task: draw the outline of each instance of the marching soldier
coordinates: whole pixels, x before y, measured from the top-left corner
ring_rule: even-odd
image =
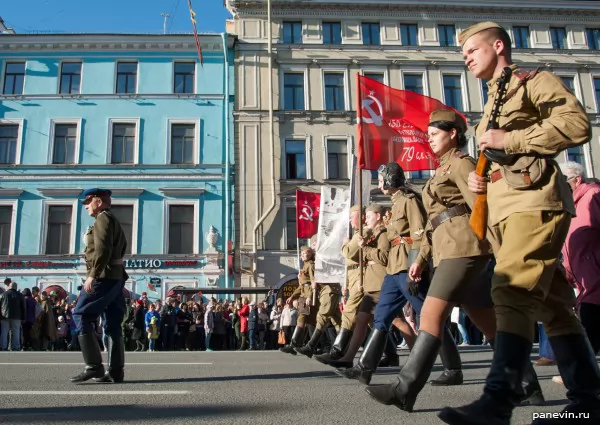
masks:
[[[318,310],[318,306],[310,306],[308,313],[305,306],[309,306],[313,297],[313,291],[316,287],[316,283],[314,277],[314,250],[307,246],[301,247],[301,258],[303,262],[303,266],[299,274],[299,286],[294,292],[285,302],[290,305],[295,299],[302,298],[305,307],[299,309],[296,327],[289,345],[281,348],[280,351],[286,353],[296,355],[294,348],[303,346],[308,330],[308,325],[316,325],[316,317]]]
[[[125,311],[124,286],[128,276],[124,268],[123,258],[127,247],[127,240],[119,222],[110,210],[111,204],[111,190],[97,189],[85,190],[83,203],[89,215],[96,219],[85,235],[86,246],[84,252],[87,271],[87,277],[72,315],[77,328],[79,344],[86,366],[84,371],[70,380],[78,384],[93,378],[98,382],[124,382],[124,345],[121,324]],[[103,326],[108,337],[108,371],[106,375],[96,334],[95,324],[102,313],[105,318]]]
[[[417,285],[410,283],[407,274],[410,264],[409,260],[417,255],[424,234],[425,222],[425,213],[415,193],[406,188],[403,169],[396,163],[392,162],[378,168],[379,187],[383,193],[392,196],[392,210],[387,229],[387,235],[391,244],[386,273],[381,291],[381,296],[374,314],[373,330],[357,365],[345,371],[339,371],[347,378],[356,379],[365,384],[369,384],[373,373],[376,371],[386,345],[389,329],[395,319],[404,317],[402,310],[408,301],[419,316],[428,287],[427,282]],[[462,374],[447,374],[447,370],[461,371],[460,357],[454,341],[447,328],[445,328],[446,336],[440,350],[440,354],[445,371],[437,380],[431,382],[435,385],[456,385],[462,383]],[[413,343],[408,339],[409,347]]]
[[[366,230],[364,237],[358,237],[358,247],[362,249],[364,273],[363,288],[364,294],[359,306],[356,321],[355,329],[345,355],[338,360],[330,360],[328,364],[335,367],[347,368],[352,367],[355,355],[362,344],[367,334],[369,322],[371,322],[373,313],[380,298],[383,281],[386,275],[386,271],[390,246],[390,242],[387,236],[386,229],[383,225],[383,209],[380,205],[372,204],[367,207],[365,220]]]
[[[582,326],[574,312],[575,296],[559,264],[559,256],[575,211],[568,184],[553,158],[565,149],[587,143],[591,137],[590,123],[585,111],[576,98],[555,75],[547,71],[524,73],[511,60],[511,38],[501,26],[491,21],[472,26],[461,33],[459,39],[467,67],[476,78],[488,80],[489,99],[484,108],[483,117],[476,130],[479,147],[493,163],[488,177],[480,177],[473,172],[469,174],[468,187],[473,193],[487,194],[490,230],[499,244],[494,247],[496,262],[492,283],[492,295],[497,323],[494,355],[482,397],[470,405],[458,408],[444,408],[438,416],[445,422],[454,425],[509,424],[513,409],[520,400],[521,381],[531,352],[535,321],[541,320],[548,335],[570,403],[563,411],[565,417],[533,420],[534,425],[558,425],[578,422],[566,416],[584,414],[590,423],[600,423],[600,370]],[[511,67],[512,73],[497,129],[486,130],[495,99],[498,95],[497,82],[505,67]]]
[[[423,191],[423,202],[429,218],[425,231],[429,236],[423,239],[418,257],[414,261],[409,270],[409,279],[420,282],[422,272],[433,253],[435,272],[422,309],[423,314],[417,340],[395,383],[389,385],[369,386],[366,390],[372,398],[383,404],[392,404],[411,413],[417,397],[427,381],[442,343],[446,321],[453,307],[458,303],[464,308],[473,322],[485,335],[492,346],[496,328],[490,293],[490,284],[487,274],[487,269],[491,256],[491,248],[487,241],[480,242],[469,226],[469,213],[476,197],[467,189],[468,174],[475,169],[475,163],[471,157],[459,150],[466,145],[467,140],[464,134],[467,128],[466,122],[458,113],[448,110],[438,110],[431,114],[429,126],[429,142],[432,150],[441,163],[434,176],[429,179]],[[528,403],[542,403],[543,399],[538,381],[531,364],[527,376]],[[457,372],[451,370],[444,372],[449,378]],[[462,373],[459,369],[460,377],[462,381]]]
[[[363,289],[360,285],[360,275],[358,254],[359,250],[358,244],[360,237],[359,227],[364,220],[357,204],[350,209],[350,223],[354,233],[352,239],[346,240],[342,246],[342,254],[346,260],[347,276],[347,280],[348,284],[343,288],[343,296],[348,295],[348,299],[342,312],[342,324],[335,341],[329,353],[315,356],[315,359],[322,363],[327,364],[329,360],[339,360],[345,353],[352,335],[359,306],[364,294]]]

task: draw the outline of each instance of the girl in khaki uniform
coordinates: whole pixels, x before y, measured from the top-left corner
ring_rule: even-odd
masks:
[[[469,226],[470,209],[476,196],[469,191],[467,182],[469,173],[475,170],[475,161],[458,149],[466,145],[466,123],[460,115],[450,110],[437,110],[430,115],[429,142],[434,153],[441,162],[434,175],[427,183],[423,191],[423,202],[429,219],[425,230],[428,237],[423,239],[418,257],[410,267],[409,278],[419,282],[422,271],[433,253],[435,272],[421,312],[420,331],[411,353],[396,382],[385,386],[370,386],[366,389],[370,396],[382,404],[394,405],[405,411],[411,412],[417,396],[426,383],[442,343],[444,324],[455,305],[461,304],[473,322],[485,335],[492,345],[496,330],[495,318],[491,296],[491,283],[487,275],[487,269],[491,256],[491,247],[487,241],[479,241]],[[539,403],[544,399],[531,364],[526,379],[529,383],[527,389],[530,402]]]

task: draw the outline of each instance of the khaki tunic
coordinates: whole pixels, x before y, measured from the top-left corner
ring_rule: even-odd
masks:
[[[361,272],[359,268],[359,249],[358,242],[360,238],[360,233],[355,231],[352,239],[342,246],[342,255],[344,256],[347,268],[347,279],[348,299],[344,306],[342,313],[342,327],[351,331],[354,327],[359,306],[364,294],[363,289],[360,285],[360,278]]]
[[[419,206],[418,201],[414,194],[398,191],[391,196],[392,201],[391,218],[387,228],[387,235],[390,242],[399,237],[412,239],[412,245],[406,243],[402,243],[395,246],[391,243],[387,266],[387,274],[393,275],[408,270],[410,266],[408,263],[408,251],[411,249],[419,249],[423,237],[425,225],[425,218],[424,213]]]
[[[507,131],[505,138],[505,152],[510,153],[547,155],[553,157],[563,150],[586,143],[590,139],[591,131],[590,124],[584,109],[573,94],[565,87],[560,78],[549,72],[542,71],[517,91],[504,105],[498,120],[499,127]],[[548,176],[533,190],[519,190],[508,187],[504,178],[488,184],[489,225],[493,226],[514,213],[536,211],[565,211],[575,216],[574,202],[569,187],[556,163],[552,160],[549,164]],[[479,138],[486,130],[497,92],[497,77],[488,81],[488,101],[485,106],[483,117],[476,129],[476,134]],[[513,74],[508,89],[508,93],[518,85],[519,78]],[[501,167],[497,164],[492,164],[491,173]],[[513,72],[518,71],[518,66],[512,65]]]
[[[87,277],[91,277],[95,279],[104,279],[127,280],[129,277],[125,271],[123,264],[113,264],[114,261],[122,260],[125,254],[127,246],[127,240],[120,224],[110,210],[104,210],[97,215],[93,225],[88,230],[86,234],[86,245],[84,253],[87,270]]]
[[[313,291],[311,285],[314,280],[314,260],[307,260],[304,264],[299,274],[299,286],[290,297],[292,301],[298,298],[303,298],[303,300],[310,300],[311,303]],[[317,305],[309,307],[309,314],[299,313],[297,322],[299,326],[314,325],[316,322],[317,313],[319,308],[319,301],[317,297]],[[299,304],[299,311],[303,310]]]
[[[470,172],[475,171],[475,160],[468,155],[455,148],[440,158],[440,164],[436,171],[434,176],[429,179],[424,188],[422,198],[428,217],[426,229],[427,234],[432,230],[431,220],[452,206],[466,204],[472,208],[476,195],[468,189],[468,176]],[[431,235],[431,243],[428,238],[423,238],[419,255],[422,265],[426,264],[431,254],[433,254],[434,266],[436,268],[441,260],[458,258],[471,257],[491,254],[491,247],[487,241],[479,241],[469,224],[469,215],[464,215],[451,218],[440,224]],[[430,192],[436,197],[446,202],[447,206],[440,203],[430,196]]]
[[[382,227],[374,230],[370,230],[365,240],[365,245],[362,249],[363,255],[363,259],[365,266],[364,292],[376,292],[381,291],[382,284],[387,271],[389,250],[391,245],[386,233],[386,229]]]

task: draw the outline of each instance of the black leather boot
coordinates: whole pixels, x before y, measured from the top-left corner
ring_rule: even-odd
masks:
[[[444,386],[461,385],[463,382],[463,378],[461,358],[455,342],[448,328],[444,327],[444,336],[439,354],[444,368],[443,373],[436,379],[430,381],[431,386]]]
[[[340,328],[330,352],[325,354],[314,356],[314,359],[324,364],[328,364],[329,360],[337,360],[343,357],[346,351],[349,342],[352,336],[353,331],[344,328]]]
[[[530,405],[542,405],[546,402],[534,368],[532,363],[528,358],[524,371],[522,383],[523,391],[520,404],[525,406]],[[494,350],[495,344],[495,340],[489,340],[490,345]]]
[[[404,411],[412,412],[414,404],[419,393],[426,383],[436,359],[442,342],[440,339],[424,331],[420,331],[413,348],[395,383],[379,386],[367,386],[366,390],[372,398],[381,403],[387,405],[394,405]]]
[[[379,362],[378,367],[399,367],[399,356],[397,353],[396,343],[388,332],[387,344],[386,342],[384,350]]]
[[[549,337],[549,341],[553,349],[558,368],[567,391],[567,396],[570,402],[562,411],[562,413],[572,413],[574,418],[535,419],[531,425],[565,425],[589,423],[600,423],[600,371],[594,354],[588,339],[585,335],[577,334],[557,336]]]
[[[71,382],[78,383],[84,382],[93,378],[100,378],[104,376],[105,370],[102,362],[102,358],[97,338],[95,334],[80,334],[78,338],[84,361],[86,364],[84,371],[75,377],[71,378]]]
[[[307,344],[301,347],[295,347],[294,349],[296,353],[304,355],[310,358],[312,357],[323,335],[323,329],[315,329],[310,339]]]
[[[446,407],[437,415],[441,420],[450,425],[510,425],[510,420],[514,407],[520,403],[523,397],[523,391],[522,382],[524,371],[529,360],[532,344],[529,340],[519,335],[498,331],[494,343],[495,349],[491,368],[487,377],[483,395],[476,401],[468,405],[457,408]]]
[[[350,379],[358,379],[360,383],[367,385],[371,382],[372,374],[376,371],[380,359],[384,350],[386,343],[389,344],[388,333],[374,328],[357,365],[351,368],[343,369],[337,369],[335,373]]]
[[[294,330],[290,344],[283,347],[278,350],[282,352],[289,354],[295,355],[297,354],[294,348],[302,345],[306,336],[308,330],[307,327],[300,327],[296,326]]]
[[[125,355],[124,342],[122,336],[112,337],[108,335],[108,345],[107,349],[108,353],[108,370],[102,378],[94,378],[94,381],[100,383],[122,383],[124,380],[124,371]]]

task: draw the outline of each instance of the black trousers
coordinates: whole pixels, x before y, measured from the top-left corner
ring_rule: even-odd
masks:
[[[588,303],[580,303],[579,314],[582,323],[595,354],[598,354],[600,347],[600,305]]]

